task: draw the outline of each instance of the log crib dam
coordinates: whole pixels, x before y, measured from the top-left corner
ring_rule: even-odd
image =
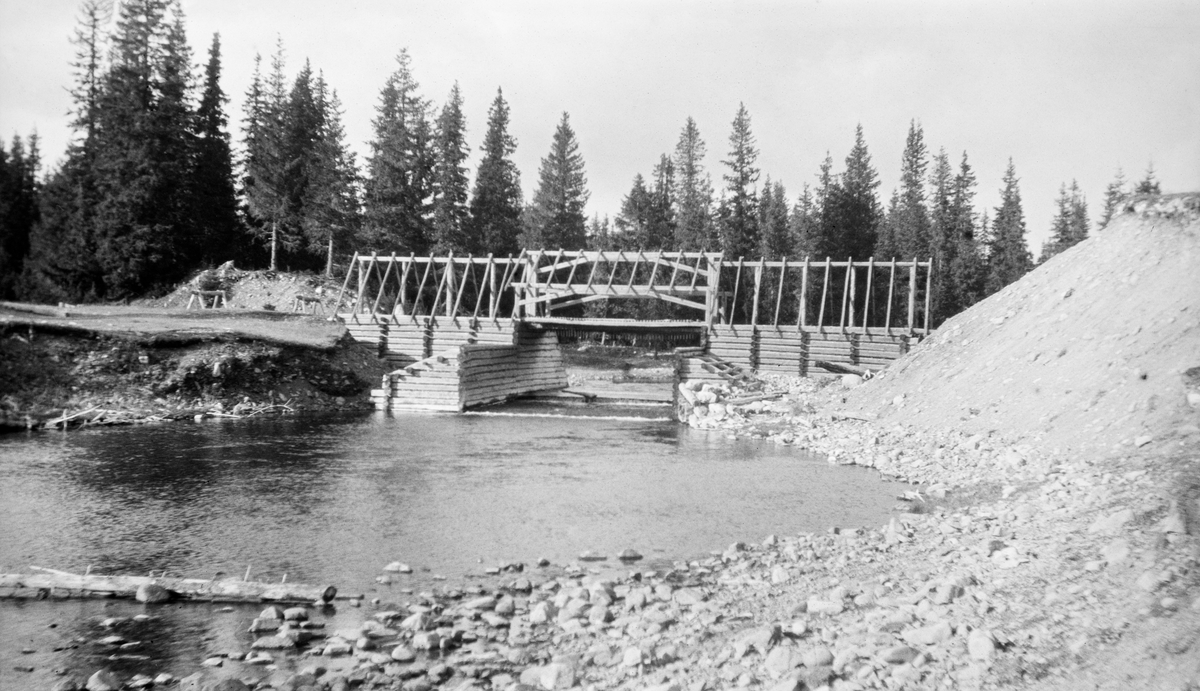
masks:
[[[734,379],[748,370],[804,376],[825,373],[825,362],[876,371],[903,355],[930,330],[931,261],[780,260],[726,261],[721,253],[687,252],[528,250],[515,257],[354,255],[337,303],[349,309],[337,313],[354,339],[371,345],[395,367],[372,393],[377,409],[459,411],[539,392],[565,389],[568,381],[557,334],[586,332],[679,334],[694,336],[694,346],[676,349],[683,379]],[[646,318],[611,317],[608,302],[618,300],[656,301],[660,303],[634,312]]]

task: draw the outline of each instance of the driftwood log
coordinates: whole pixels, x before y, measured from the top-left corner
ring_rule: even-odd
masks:
[[[153,585],[166,589],[172,600],[207,602],[228,602],[327,603],[337,599],[353,599],[349,596],[339,596],[334,586],[315,586],[292,583],[268,583],[233,579],[213,580],[185,578],[86,574],[81,575],[47,568],[31,567],[39,572],[32,574],[0,574],[0,597],[34,597],[40,599],[52,597],[95,597],[134,598],[141,587]]]
[[[830,372],[840,374],[851,374],[861,376],[865,379],[870,378],[874,375],[870,370],[854,366],[817,360],[819,361],[814,361],[814,365],[822,368]]]

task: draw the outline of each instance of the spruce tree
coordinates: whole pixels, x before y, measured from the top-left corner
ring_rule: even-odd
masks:
[[[949,269],[948,283],[952,287],[951,298],[942,317],[946,318],[976,303],[983,297],[986,269],[982,252],[983,227],[977,223],[974,202],[976,180],[965,150],[961,159],[959,171],[954,180],[950,211],[952,228],[951,235],[957,244]]]
[[[1060,194],[1056,204],[1057,210],[1051,226],[1051,235],[1042,248],[1040,262],[1043,262],[1087,238],[1088,224],[1086,202],[1074,179],[1069,188],[1064,184],[1060,187]]]
[[[287,168],[285,114],[287,106],[286,79],[284,75],[284,50],[281,40],[272,59],[271,72],[264,85],[260,75],[260,57],[256,56],[252,82],[246,96],[241,187],[246,206],[248,230],[270,251],[269,269],[277,270],[281,232],[286,234],[287,208]]]
[[[553,137],[550,153],[541,160],[539,171],[539,185],[534,195],[529,212],[524,238],[525,247],[531,249],[558,249],[581,250],[586,248],[586,240],[584,208],[589,196],[584,164],[568,115],[565,111]]]
[[[436,158],[433,175],[433,234],[432,251],[436,253],[452,252],[464,256],[473,249],[467,229],[469,181],[465,164],[469,151],[465,139],[466,127],[462,107],[462,98],[456,82],[437,121],[435,154]]]
[[[789,214],[786,197],[786,190],[780,181],[771,182],[769,175],[764,184],[760,199],[758,224],[760,231],[757,255],[764,259],[775,261],[791,256],[794,260],[792,237],[789,227]]]
[[[815,245],[817,237],[817,225],[818,221],[816,203],[810,186],[806,183],[802,187],[796,202],[789,216],[789,232],[791,236],[790,244],[793,252],[797,258],[812,258],[816,256]]]
[[[219,34],[214,33],[205,70],[203,90],[196,113],[196,158],[192,184],[192,213],[200,232],[200,250],[197,257],[201,263],[215,264],[238,257],[244,248],[244,233],[237,211],[237,200],[234,185],[231,153],[224,106],[227,100],[220,85],[221,59]]]
[[[1097,225],[1097,231],[1104,229],[1110,222],[1127,195],[1125,178],[1122,170],[1119,167],[1113,180],[1106,188],[1101,218]]]
[[[836,235],[834,224],[835,214],[835,202],[840,194],[840,182],[833,172],[833,160],[828,151],[821,163],[817,176],[818,182],[813,194],[814,218],[812,239],[810,245],[815,259],[828,258],[841,255],[840,239]]]
[[[368,251],[426,254],[432,238],[432,209],[435,156],[429,104],[419,93],[407,49],[402,49],[397,57],[397,69],[389,76],[382,89],[373,122],[374,138],[370,143],[371,153],[368,160],[364,202],[364,222],[361,242]]]
[[[672,159],[675,175],[674,199],[676,230],[675,247],[682,251],[716,250],[718,246],[714,233],[712,218],[713,194],[711,182],[703,167],[703,160],[706,153],[705,143],[701,138],[695,121],[689,116],[682,130]]]
[[[876,192],[879,182],[864,139],[862,125],[856,127],[855,143],[846,159],[846,169],[833,189],[829,204],[831,208],[830,221],[831,238],[834,245],[831,255],[839,259],[846,257],[863,260],[873,255],[878,227],[883,216]]]
[[[929,256],[932,248],[945,244],[944,239],[935,240],[931,237],[930,214],[926,204],[925,186],[928,163],[922,128],[913,120],[910,125],[902,158],[901,178],[898,204],[894,225],[898,249],[901,256],[907,258]],[[949,167],[942,152],[940,161],[941,169],[935,169],[934,175],[943,175],[943,193],[949,181]]]
[[[516,140],[508,133],[509,107],[503,96],[502,90],[498,89],[497,94],[489,109],[488,126],[481,149],[483,153],[476,176],[471,198],[467,223],[469,246],[475,254],[493,253],[499,256],[515,254],[520,250],[521,219],[523,202],[519,171],[511,158],[516,149]]]
[[[622,201],[621,209],[615,220],[616,232],[613,237],[615,245],[612,249],[627,250],[648,249],[653,201],[651,192],[647,188],[643,177],[640,173],[635,175],[631,188]]]
[[[1156,195],[1161,194],[1161,187],[1159,182],[1156,177],[1153,165],[1152,163],[1148,165],[1144,178],[1135,185],[1133,192],[1136,195]]]
[[[1003,180],[1000,205],[996,208],[989,241],[987,276],[985,287],[987,295],[993,294],[1024,276],[1032,267],[1032,261],[1026,240],[1026,229],[1019,188],[1014,164],[1010,158]]]
[[[651,201],[645,248],[652,250],[671,250],[676,248],[675,189],[675,168],[673,160],[665,154],[661,154],[658,163],[652,171],[653,185],[650,190]]]
[[[744,104],[740,104],[731,129],[728,159],[722,161],[727,170],[723,176],[725,187],[718,209],[718,228],[722,249],[727,260],[754,256],[759,244],[757,181],[761,172],[755,165],[759,153],[751,127],[750,117]]]
[[[112,60],[99,101],[99,114],[96,132],[96,170],[98,194],[94,223],[98,259],[104,272],[106,298],[124,298],[174,284],[189,271],[197,236],[188,196],[191,179],[193,116],[188,100],[191,70],[190,54],[183,31],[182,10],[174,0],[133,0],[122,4],[113,41]]]
[[[6,152],[0,144],[0,299],[13,299],[18,297],[18,281],[30,248],[31,235],[40,218],[39,201],[41,184],[38,179],[40,160],[38,138],[36,134],[30,136],[28,151],[21,137],[14,136],[10,150]]]
[[[29,251],[19,281],[19,292],[22,299],[48,302],[96,300],[105,294],[104,280],[98,257],[94,220],[99,195],[96,170],[97,135],[101,96],[106,78],[108,48],[106,31],[111,19],[111,3],[104,0],[85,0],[71,41],[74,47],[71,123],[73,133],[64,162],[48,176],[40,194],[39,218],[31,230]]]
[[[928,248],[924,252],[917,250],[908,256],[931,256],[933,260],[931,307],[933,321],[937,323],[957,310],[957,289],[951,276],[951,267],[956,263],[959,246],[953,208],[954,179],[947,155],[943,149],[934,157],[934,165],[929,181],[932,194],[930,200]]]
[[[329,88],[321,74],[315,81],[315,100],[321,116],[302,206],[305,211],[301,223],[309,254],[325,257],[323,263],[325,276],[332,276],[336,257],[347,255],[348,246],[356,234],[361,220],[358,190],[358,173],[354,154],[347,145],[341,120],[342,108],[336,91]]]

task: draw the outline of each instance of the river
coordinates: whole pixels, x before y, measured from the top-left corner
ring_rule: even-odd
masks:
[[[902,487],[864,469],[830,466],[821,458],[762,440],[731,440],[721,433],[695,431],[665,419],[665,407],[583,408],[524,404],[468,415],[353,415],[171,424],[0,437],[0,572],[28,572],[31,564],[78,572],[144,574],[152,570],[190,577],[241,576],[249,569],[253,578],[336,585],[343,593],[363,593],[369,598],[402,599],[407,589],[427,589],[482,576],[485,568],[507,562],[566,564],[586,550],[611,556],[629,547],[647,556],[636,568],[659,568],[743,541],[839,526],[881,526]],[[129,658],[110,660],[92,641],[104,635],[101,618],[144,612],[142,605],[101,601],[43,602],[0,600],[0,686],[50,688],[53,668],[70,670],[81,678],[107,663],[129,671],[187,673],[204,655],[248,646],[244,626],[256,609],[188,605],[159,608],[136,636],[144,642]],[[416,572],[388,586],[375,583],[383,566],[395,559],[411,565]]]

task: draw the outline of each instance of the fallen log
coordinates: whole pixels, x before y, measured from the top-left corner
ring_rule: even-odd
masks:
[[[35,574],[0,574],[0,597],[32,596],[38,599],[53,597],[89,597],[136,598],[145,601],[145,597],[138,597],[139,591],[165,593],[166,599],[202,602],[227,602],[328,603],[336,599],[355,599],[351,596],[339,596],[335,586],[315,586],[285,582],[275,583],[231,579],[213,580],[189,578],[79,574],[34,566]]]
[[[853,366],[818,360],[813,364],[835,374],[851,374],[860,376],[867,380],[875,374],[870,370]]]

